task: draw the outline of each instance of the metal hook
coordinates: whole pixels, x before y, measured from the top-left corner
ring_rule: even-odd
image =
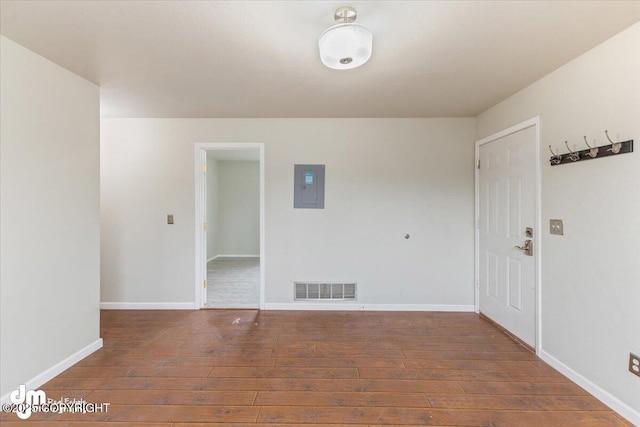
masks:
[[[609,151],[610,151],[614,153],[614,154],[618,154],[620,152],[621,148],[621,144],[620,142],[616,143],[612,141],[608,134],[608,130],[605,130],[605,134],[607,138],[611,144],[611,147],[606,150]]]
[[[583,137],[585,143],[589,149],[589,150],[587,153],[591,158],[595,158],[597,155],[599,150],[597,147],[593,147],[588,143],[586,135]]]
[[[612,145],[615,143],[611,140],[611,139],[608,134],[608,130],[606,130],[604,131],[607,138]]]
[[[549,149],[552,155],[552,156],[550,159],[550,161],[552,165],[558,165],[560,164],[562,160],[562,156],[555,153],[553,151],[551,147],[551,145],[549,145]]]
[[[568,145],[568,141],[565,140],[565,145],[569,151],[569,152],[573,154],[575,152],[571,150]]]
[[[580,156],[578,152],[575,152],[569,148],[568,143],[569,142],[565,141],[565,145],[569,151],[570,152],[567,156],[568,159],[574,162],[579,160]]]

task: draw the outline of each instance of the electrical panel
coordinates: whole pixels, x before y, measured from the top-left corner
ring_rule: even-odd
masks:
[[[325,173],[325,165],[294,165],[294,208],[324,209],[324,195]]]

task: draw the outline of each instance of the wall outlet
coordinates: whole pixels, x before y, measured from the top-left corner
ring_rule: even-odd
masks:
[[[560,219],[550,219],[550,234],[557,235],[563,235],[563,221]]]
[[[640,356],[638,356],[632,353],[630,353],[629,364],[629,371],[635,375],[640,377]]]

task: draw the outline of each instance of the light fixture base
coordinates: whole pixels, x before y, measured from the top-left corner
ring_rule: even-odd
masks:
[[[335,21],[341,23],[351,23],[355,21],[357,17],[356,10],[352,7],[344,6],[336,9],[334,16]]]

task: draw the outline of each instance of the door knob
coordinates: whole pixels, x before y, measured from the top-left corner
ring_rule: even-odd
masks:
[[[524,241],[524,246],[516,246],[514,247],[521,250],[528,256],[533,256],[533,241],[529,239],[528,239]]]

